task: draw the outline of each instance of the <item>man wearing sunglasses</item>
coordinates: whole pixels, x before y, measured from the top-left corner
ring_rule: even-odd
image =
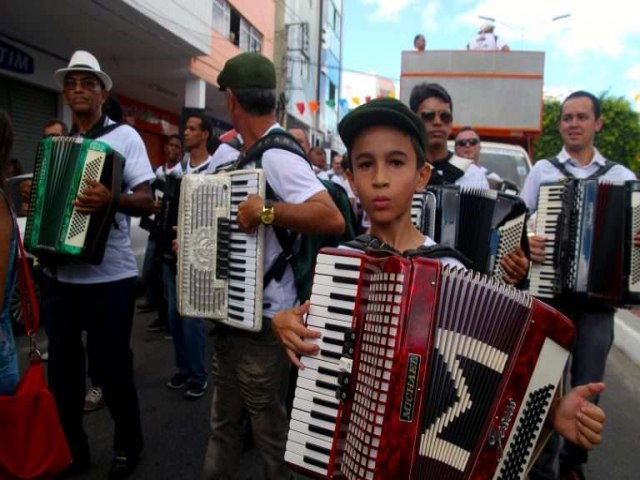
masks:
[[[434,167],[429,184],[436,185],[451,184],[488,189],[489,185],[483,171],[471,160],[459,157],[448,150],[447,141],[451,133],[453,118],[453,107],[452,100],[449,94],[441,85],[434,83],[423,83],[414,87],[410,96],[410,108],[422,118],[427,131],[427,144],[426,159]]]
[[[491,189],[501,190],[504,182],[502,178],[495,172],[491,172],[485,167],[480,164],[481,141],[477,132],[470,126],[463,126],[458,132],[455,137],[455,155],[467,159],[472,160],[484,173]]]

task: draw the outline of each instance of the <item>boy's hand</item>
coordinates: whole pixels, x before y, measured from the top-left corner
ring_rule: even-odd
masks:
[[[264,204],[264,200],[259,196],[254,194],[250,194],[245,201],[241,202],[238,207],[237,222],[240,230],[246,233],[255,233],[257,230],[261,222],[261,215]]]
[[[529,268],[529,261],[519,244],[512,252],[510,252],[501,259],[500,263],[505,272],[503,276],[503,281],[508,284],[513,285],[520,283],[527,275]]]
[[[546,238],[535,235],[528,236],[531,260],[536,263],[543,263],[545,256],[545,250]]]
[[[551,413],[552,424],[559,434],[569,441],[587,450],[591,449],[601,442],[603,425],[606,417],[603,409],[588,401],[589,397],[600,394],[605,388],[605,383],[590,383],[572,389],[567,395],[562,398],[557,406]]]
[[[272,321],[272,328],[278,338],[285,348],[287,355],[292,363],[300,369],[304,369],[304,365],[298,358],[296,354],[314,355],[319,352],[319,345],[307,343],[302,339],[306,338],[321,338],[321,333],[305,327],[302,316],[309,311],[310,303],[308,300],[303,304],[290,310],[286,310],[276,313]]]

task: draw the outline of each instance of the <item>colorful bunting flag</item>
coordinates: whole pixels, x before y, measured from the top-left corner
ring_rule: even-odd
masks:
[[[319,105],[317,101],[315,100],[313,100],[309,102],[309,108],[312,114],[315,115],[317,112],[319,108]]]
[[[389,92],[388,97],[390,98],[394,98],[394,99],[396,98],[395,93],[396,92]]]
[[[331,98],[325,101],[326,105],[330,107],[330,108],[334,108],[336,104],[335,99]]]
[[[352,97],[352,102],[357,106],[361,105],[360,104],[360,98],[358,97]]]
[[[368,103],[370,102],[372,98],[370,97],[372,96],[365,96],[365,102]]]
[[[305,103],[303,102],[298,102],[297,101],[296,106],[301,115],[303,115],[305,111]]]

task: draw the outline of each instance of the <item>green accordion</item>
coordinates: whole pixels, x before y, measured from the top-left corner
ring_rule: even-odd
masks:
[[[112,226],[120,196],[124,158],[104,142],[76,137],[52,137],[43,139],[39,144],[35,160],[34,173],[24,242],[26,250],[44,260],[50,259],[54,261],[75,259],[94,264],[101,264],[107,239]],[[112,199],[106,209],[90,214],[84,214],[77,211],[73,202],[87,186],[88,178],[101,183],[111,191]]]

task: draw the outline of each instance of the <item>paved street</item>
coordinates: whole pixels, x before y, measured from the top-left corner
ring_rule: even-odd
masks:
[[[211,388],[204,398],[194,401],[187,401],[182,398],[181,392],[171,391],[164,386],[173,373],[173,354],[171,342],[158,333],[152,334],[146,332],[146,327],[155,314],[137,314],[134,325],[134,343],[137,385],[140,397],[145,438],[145,451],[134,479],[172,480],[177,479],[200,479],[208,431],[208,415],[211,396]],[[640,443],[640,379],[640,367],[614,347],[609,360],[607,378],[608,389],[602,401],[608,415],[605,442],[594,454],[586,472],[589,479],[634,480],[639,478],[640,458],[637,453],[637,447]],[[91,445],[93,468],[85,478],[89,480],[106,478],[111,456],[112,425],[107,411],[105,409],[86,415],[85,422]],[[261,480],[259,457],[254,450],[249,450],[244,457],[241,480]],[[22,338],[19,343],[24,346],[25,342]]]

